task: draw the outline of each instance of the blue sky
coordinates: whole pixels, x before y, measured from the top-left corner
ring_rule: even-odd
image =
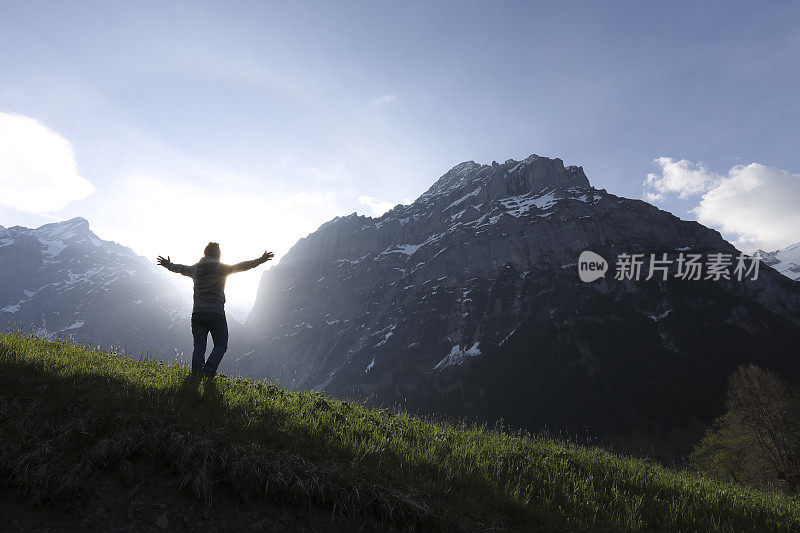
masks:
[[[123,242],[144,255],[169,254],[184,262],[193,262],[207,240],[220,240],[226,260],[245,259],[269,248],[281,255],[299,238],[332,217],[357,211],[368,215],[417,196],[450,167],[466,159],[486,163],[538,153],[583,166],[593,185],[623,196],[647,199],[676,214],[714,226],[743,249],[778,248],[800,240],[800,220],[793,213],[800,197],[800,2],[286,2],[1,2],[0,29],[0,111],[8,147],[27,139],[8,158],[62,144],[73,151],[74,165],[57,155],[40,159],[57,162],[42,170],[42,161],[15,163],[0,179],[0,225],[34,225],[78,215],[86,217],[101,237]],[[258,277],[253,273],[231,287],[234,299],[246,305]],[[23,198],[25,183],[42,186],[42,204]]]

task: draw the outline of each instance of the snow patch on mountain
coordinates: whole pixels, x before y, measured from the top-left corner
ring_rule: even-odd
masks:
[[[394,331],[396,327],[395,325],[391,325],[388,329],[390,330],[385,334],[383,339],[380,342],[375,345],[376,348],[381,346],[385,344],[393,335],[393,331]],[[382,332],[377,332],[379,333],[383,332],[381,331]]]
[[[409,256],[413,255],[423,244],[400,244],[398,245],[394,245],[390,247],[383,251],[380,255],[385,255],[395,253],[400,253]],[[380,257],[379,256],[374,259],[376,260]]]
[[[85,325],[85,321],[77,321],[72,324],[55,332],[56,333],[58,333],[70,330],[78,329],[84,326]]]
[[[478,195],[481,191],[481,187],[479,187],[466,194],[453,202],[448,206],[444,210],[446,211],[455,206],[460,204],[469,198]]]
[[[532,207],[541,210],[545,210],[555,205],[557,198],[554,191],[550,191],[546,193],[534,196],[528,194],[510,197],[499,200],[499,203],[503,205],[506,209],[506,213],[517,218],[528,212]]]
[[[462,364],[465,359],[469,357],[473,357],[481,355],[481,352],[479,348],[479,342],[475,342],[471,347],[463,349],[458,345],[453,346],[449,354],[444,357],[434,368],[434,370]]]

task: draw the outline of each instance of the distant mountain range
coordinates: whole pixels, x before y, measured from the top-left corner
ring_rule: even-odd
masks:
[[[726,377],[737,365],[748,362],[775,369],[793,381],[800,377],[800,284],[762,266],[758,280],[614,280],[614,258],[623,253],[661,254],[712,253],[739,254],[717,231],[683,220],[642,201],[622,198],[591,186],[582,168],[534,155],[524,160],[484,165],[469,161],[453,167],[411,205],[400,205],[378,218],[351,215],[333,219],[299,242],[262,278],[258,299],[246,325],[246,348],[227,361],[241,374],[268,377],[341,396],[366,398],[379,405],[400,405],[415,411],[490,421],[502,418],[514,427],[610,435],[644,431],[659,434],[707,421],[721,412]],[[578,255],[591,249],[612,263],[606,277],[590,284],[578,280]]]
[[[69,335],[91,344],[114,345],[135,353],[152,351],[152,355],[168,359],[174,356],[176,348],[183,352],[192,343],[188,323],[192,294],[182,294],[151,261],[137,255],[130,249],[116,243],[99,239],[90,229],[87,221],[80,217],[63,222],[48,224],[35,229],[20,227],[0,228],[0,326],[7,328],[35,329],[39,335],[53,337]]]

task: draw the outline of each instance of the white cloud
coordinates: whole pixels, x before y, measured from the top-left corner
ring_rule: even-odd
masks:
[[[756,163],[733,166],[726,175],[711,173],[705,166],[684,160],[675,162],[670,158],[663,157],[655,160],[661,167],[661,174],[649,174],[644,183],[644,197],[649,201],[659,201],[671,194],[684,198],[699,197],[699,202],[691,211],[700,223],[714,227],[733,239],[733,243],[743,251],[750,252],[760,249],[771,251],[783,248],[800,240],[800,175]]]
[[[372,104],[377,106],[378,105],[383,105],[393,103],[397,100],[397,95],[393,94],[387,94],[373,99]]]
[[[760,248],[769,251],[783,248],[800,240],[800,174],[794,174],[775,168],[753,163],[733,167],[725,178],[703,195],[699,205],[694,210],[701,223],[718,226],[722,232],[739,235],[735,243],[741,248],[750,251]]]
[[[693,163],[687,160],[676,161],[668,157],[661,157],[654,160],[661,168],[660,173],[651,173],[647,175],[644,185],[646,189],[645,198],[654,201],[662,199],[668,194],[676,194],[681,198],[686,198],[691,195],[699,194],[707,191],[712,184],[718,181],[721,177],[710,172],[703,163]]]
[[[371,209],[373,216],[379,217],[391,209],[397,204],[389,201],[383,200],[367,195],[362,195],[357,198],[357,200],[360,204],[365,205]],[[407,205],[411,203],[411,199],[403,199],[400,203],[404,205]]]
[[[70,143],[60,135],[30,117],[0,112],[0,200],[0,204],[16,210],[39,213],[55,213],[72,202],[89,196],[94,190],[93,184],[78,174],[74,151]]]

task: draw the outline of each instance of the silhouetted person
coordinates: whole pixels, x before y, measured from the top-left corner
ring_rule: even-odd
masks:
[[[193,301],[193,309],[191,319],[191,326],[193,338],[192,373],[213,378],[227,348],[228,338],[228,330],[224,307],[225,301],[224,289],[227,276],[233,273],[249,270],[270,260],[274,254],[266,251],[260,258],[231,265],[220,263],[221,251],[218,243],[211,242],[204,248],[204,257],[196,264],[190,266],[172,263],[169,257],[158,256],[157,263],[169,270],[192,278],[194,282]],[[215,344],[206,362],[205,358],[209,331]]]

